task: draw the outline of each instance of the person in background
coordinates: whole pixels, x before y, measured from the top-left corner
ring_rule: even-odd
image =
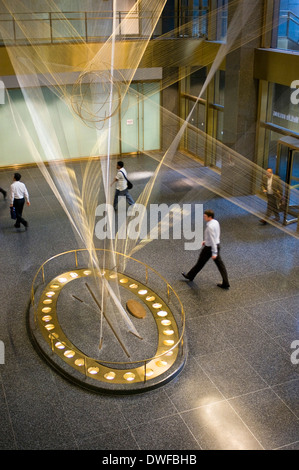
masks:
[[[115,183],[116,183],[116,187],[113,205],[115,211],[117,208],[118,202],[118,198],[122,196],[126,197],[126,199],[129,205],[133,205],[136,203],[135,202],[132,197],[128,191],[127,176],[127,174],[122,161],[118,161],[117,164],[117,173],[115,178],[111,185]]]
[[[6,200],[7,193],[4,189],[0,187],[0,191],[3,195],[4,200]]]
[[[10,206],[15,207],[16,213],[16,222],[14,226],[16,228],[20,228],[20,224],[24,224],[26,231],[28,227],[28,222],[22,217],[23,209],[26,200],[27,205],[30,206],[29,195],[25,184],[21,182],[21,174],[15,172],[13,182],[10,188]]]
[[[265,218],[270,218],[273,212],[276,221],[278,222],[280,219],[279,213],[278,204],[281,199],[282,195],[282,184],[279,176],[274,175],[272,169],[268,168],[265,174],[262,179],[262,190],[267,196],[267,208]],[[267,221],[263,219],[259,221],[265,225]]]
[[[222,279],[222,283],[217,284],[218,287],[228,290],[230,287],[227,271],[225,266],[220,255],[220,225],[218,221],[214,219],[214,211],[210,210],[206,210],[204,213],[204,219],[206,222],[206,227],[204,235],[203,247],[201,251],[197,262],[194,266],[188,273],[182,272],[183,277],[191,282],[209,260],[211,257],[216,265],[221,275]]]

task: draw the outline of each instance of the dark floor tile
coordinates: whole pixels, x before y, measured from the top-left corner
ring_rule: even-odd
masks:
[[[285,299],[281,300],[279,298],[278,302],[284,310],[291,314],[298,320],[299,320],[299,295],[296,296],[284,298]],[[298,287],[299,289],[299,284]]]
[[[132,395],[119,398],[118,403],[119,409],[124,417],[127,425],[132,426],[141,424],[145,424],[160,418],[166,419],[177,412],[176,408],[168,397],[163,388],[148,393],[144,393],[137,395]]]
[[[120,410],[118,397],[94,394],[77,387],[72,386],[63,380],[59,378],[56,381],[58,385],[58,391],[61,403],[68,422],[76,441],[83,439],[94,433],[96,429],[99,434],[102,433],[111,432],[115,429],[121,430],[127,428],[127,423]]]
[[[270,338],[266,332],[248,315],[246,313],[243,308],[237,308],[230,311],[213,315],[209,317],[210,321],[232,346],[243,348],[250,347],[250,344],[258,342],[261,343],[267,342]]]
[[[298,346],[297,340],[299,343],[299,334],[290,333],[285,335],[279,336],[273,340],[283,348],[290,359],[291,363],[292,362],[291,357],[293,355],[295,356],[295,360],[299,359],[299,351],[297,354]]]
[[[160,419],[143,425],[131,427],[131,431],[140,449],[145,450],[200,450],[198,443],[178,413],[177,415],[171,416],[166,419]]]
[[[299,379],[292,381],[283,383],[274,387],[273,386],[273,390],[289,408],[297,417],[299,420]]]
[[[247,426],[265,449],[271,450],[297,441],[299,434],[299,420],[290,410],[285,404],[273,391],[268,389],[250,394],[230,400],[230,403],[242,420]]]
[[[223,396],[214,383],[210,380],[196,361],[190,354],[187,361],[187,362],[181,374],[165,386],[164,389],[167,395],[178,411],[184,411],[214,402],[223,400]]]
[[[295,333],[297,329],[297,322],[294,316],[288,313],[282,306],[280,302],[274,301],[266,301],[262,303],[254,306],[249,306],[244,309],[247,314],[251,315],[255,322],[273,338],[279,336],[287,334],[294,332]]]
[[[262,446],[248,427],[244,423],[227,401],[220,402],[208,405],[183,413],[182,418],[199,443],[203,450],[262,450]]]
[[[265,342],[255,341],[257,342],[251,342],[249,346],[241,348],[239,348],[240,353],[251,366],[261,377],[268,385],[272,386],[291,380],[299,378],[299,370],[291,363],[290,356],[286,354],[286,351],[274,340],[270,339]]]
[[[206,316],[204,317],[192,318],[187,322],[187,326],[186,333],[188,337],[188,348],[191,354],[196,358],[202,355],[209,354],[215,352],[224,351],[232,347],[229,341],[222,332],[217,329],[215,325],[208,319],[210,318]]]
[[[123,450],[129,451],[130,450],[139,450],[139,446],[137,445],[136,441],[129,428],[120,430],[116,429],[112,432],[106,433],[100,433],[100,434],[96,432],[87,438],[78,440],[78,446],[79,450],[100,450],[104,451]]]
[[[268,387],[266,383],[246,361],[238,350],[234,349],[224,351],[224,353],[216,353],[199,357],[198,362],[211,380],[217,387],[224,396],[226,398],[230,398]]]
[[[285,450],[289,451],[294,450],[299,450],[299,441],[292,443],[285,446],[281,447],[275,450],[281,450],[281,451]]]
[[[0,439],[0,450],[17,450],[17,443],[15,439],[13,424],[11,421],[10,413],[8,404],[5,398],[5,394],[1,382],[1,375],[0,378],[0,420],[1,424]],[[4,366],[0,366],[0,375],[1,373],[1,368]]]
[[[268,296],[272,299],[284,298],[294,296],[298,294],[298,286],[286,275],[281,274],[277,272],[269,272],[262,275],[256,276],[252,279],[258,289],[259,287],[264,292],[264,296]]]

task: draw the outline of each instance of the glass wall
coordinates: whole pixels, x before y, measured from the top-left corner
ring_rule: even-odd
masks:
[[[124,153],[160,149],[160,82],[144,82],[131,84],[131,90],[127,94],[118,113],[114,114],[111,123],[113,131],[113,138],[111,142],[110,155]],[[52,127],[48,132],[53,134],[53,140],[56,146],[58,158],[69,159],[107,155],[108,127],[104,121],[94,122],[88,122],[75,116],[67,101],[57,96],[56,90],[49,87],[42,88],[44,102]],[[38,124],[34,123],[21,90],[12,88],[9,92],[9,96],[0,107],[0,115],[1,167],[34,163],[34,159],[32,155],[32,145],[34,145],[43,161],[49,160],[45,143],[41,143],[39,139]],[[18,124],[21,120],[24,124],[26,131]],[[35,109],[36,113],[41,112],[38,108],[39,104]],[[30,97],[30,89],[26,90]],[[68,91],[72,92],[71,84]]]
[[[225,71],[221,70],[216,72],[215,78],[214,95],[214,114],[216,114],[216,119],[214,119],[215,125],[216,123],[216,128],[213,133],[213,137],[217,139],[218,141],[223,142],[223,136],[224,114],[224,107],[225,85]],[[218,153],[216,159],[214,163],[217,167],[221,167],[222,162]]]
[[[123,101],[121,113],[121,153],[128,153],[152,150],[160,150],[160,82],[154,82],[150,83],[144,82],[131,84],[130,88]]]
[[[295,90],[283,85],[272,83],[268,83],[268,91],[266,115],[266,121],[260,124],[265,129],[264,148],[264,155],[263,164],[264,168],[269,167],[276,171],[277,153],[277,143],[282,137],[289,136],[299,138],[299,99],[295,97],[299,94]]]
[[[228,0],[217,0],[217,31],[216,40],[221,41],[225,39],[227,31],[228,6]]]
[[[299,0],[280,0],[279,5],[277,5],[279,13],[279,20],[278,27],[273,46],[279,49],[299,51]]]
[[[197,156],[201,159],[205,159],[202,153],[202,147],[200,135],[200,131],[206,132],[206,97],[207,91],[200,95],[207,76],[207,71],[205,66],[203,68],[191,70],[191,74],[185,78],[185,85],[186,93],[182,93],[182,114],[185,119],[192,113],[189,119],[187,128],[185,133],[184,146],[185,150]]]
[[[83,39],[87,42],[105,41],[112,33],[113,25],[113,1],[99,0],[91,4],[95,9],[89,9],[85,2],[72,2],[75,4],[59,2],[57,6],[61,8],[61,12],[52,8],[48,2],[39,2],[34,12],[29,10],[16,12],[11,14],[0,4],[0,28],[2,32],[0,36],[0,44],[28,44],[29,42],[46,43],[70,42]],[[168,0],[158,19],[156,11],[145,11],[142,7],[142,3],[133,10],[137,0],[116,0],[116,24],[118,28],[118,37],[132,38],[145,37],[151,34],[155,37],[167,33],[169,37],[200,37],[207,36],[208,24],[209,0]],[[223,30],[225,20],[219,15],[219,31]],[[221,5],[228,0],[217,0]],[[130,10],[130,19],[125,19]],[[223,32],[219,32],[221,37]]]

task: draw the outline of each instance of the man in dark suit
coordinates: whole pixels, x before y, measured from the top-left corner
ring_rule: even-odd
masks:
[[[275,221],[279,221],[280,219],[279,215],[278,204],[281,199],[282,195],[282,184],[279,176],[274,175],[272,169],[268,168],[265,174],[262,179],[262,190],[267,196],[267,203],[266,218],[270,218],[273,211],[275,217]],[[261,223],[266,224],[266,220],[261,220]]]

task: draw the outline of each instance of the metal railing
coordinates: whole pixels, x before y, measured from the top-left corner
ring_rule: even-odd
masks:
[[[47,12],[25,13],[0,13],[0,45],[13,45],[20,44],[24,45],[32,43],[41,44],[54,44],[62,42],[75,42],[79,41],[90,42],[103,42],[113,33],[113,11],[90,12],[74,11],[72,12]],[[190,37],[201,37],[207,35],[208,21],[207,9],[201,10],[189,10],[181,14],[170,16],[162,15],[159,19],[151,12],[137,12],[124,21],[127,16],[128,11],[117,11],[116,16],[117,37],[131,39],[142,38],[150,36],[155,38],[167,33],[169,38]]]
[[[278,38],[284,37],[298,44],[299,44],[299,18],[296,14],[291,11],[287,10],[281,10],[279,19]]]
[[[148,365],[151,361],[164,358],[171,352],[178,348],[179,354],[183,355],[185,328],[185,314],[183,306],[178,295],[165,278],[154,269],[143,262],[122,253],[114,252],[113,253],[117,261],[117,266],[130,261],[140,267],[143,272],[145,285],[149,283],[149,274],[161,282],[162,289],[164,287],[167,300],[175,309],[181,324],[177,324],[178,328],[178,336],[176,341],[172,346],[150,358],[145,358],[141,360],[133,360],[134,364],[144,369],[144,383],[148,380],[146,374]],[[68,255],[74,256],[73,262],[70,258],[67,264],[71,264],[73,270],[83,266],[87,269],[86,264],[79,261],[79,255],[89,254],[87,249],[83,248],[68,251],[58,254],[45,261],[40,267],[36,273],[33,280],[31,290],[31,306],[33,310],[34,324],[38,331],[38,307],[37,292],[38,288],[45,286],[51,279],[53,274],[46,274],[46,267],[50,267],[53,262],[59,258],[64,258]],[[88,368],[91,364],[95,364],[104,366],[122,366],[132,367],[132,361],[124,361],[102,360],[93,358],[89,358],[82,353],[82,357],[84,357],[84,365],[83,369],[85,376],[88,376]],[[58,337],[54,335],[49,335],[49,343],[51,347],[52,353],[59,355],[61,350],[55,348],[52,343]],[[95,253],[104,254],[112,253],[110,250],[96,248]],[[53,269],[62,269],[59,263],[59,267]],[[38,280],[41,276],[41,285]],[[34,336],[37,334],[32,330]],[[114,265],[113,269],[117,268]]]

